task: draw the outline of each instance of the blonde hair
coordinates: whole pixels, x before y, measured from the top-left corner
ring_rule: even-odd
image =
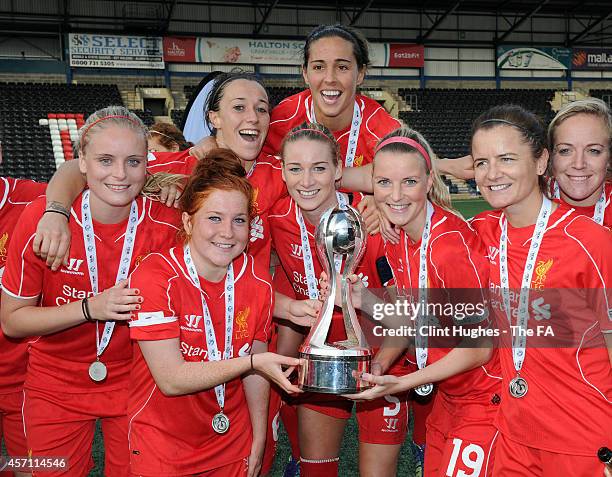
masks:
[[[432,178],[432,186],[430,190],[427,194],[428,199],[433,203],[446,210],[460,216],[459,212],[453,208],[448,188],[442,180],[436,168],[435,163],[436,156],[428,142],[421,133],[406,126],[397,129],[391,132],[381,139],[378,144],[377,154],[382,151],[388,152],[407,153],[417,153],[427,174]],[[410,139],[416,142],[425,149],[431,161],[431,170],[429,167],[426,160],[418,150],[417,148],[403,142],[392,142],[380,147],[385,141],[394,137],[402,137]],[[374,157],[374,164],[376,161],[376,157]]]
[[[301,139],[306,139],[310,141],[318,141],[326,143],[329,145],[332,155],[332,162],[336,168],[341,161],[339,146],[335,138],[329,129],[322,124],[305,122],[294,128],[284,137],[280,148],[281,154],[281,159],[284,163],[285,157],[284,150],[286,145]]]
[[[551,121],[548,127],[548,140],[551,151],[554,146],[555,132],[560,124],[567,119],[578,114],[586,114],[596,116],[602,120],[608,129],[609,136],[612,140],[612,118],[610,109],[606,103],[600,99],[589,97],[584,99],[575,101],[568,103],[562,107]]]
[[[74,149],[80,152],[84,152],[90,137],[98,131],[110,125],[114,125],[133,130],[138,133],[138,135],[142,137],[144,146],[146,151],[148,135],[148,130],[140,118],[123,106],[109,106],[96,111],[89,116],[83,126],[79,129],[77,138]]]
[[[142,195],[155,200],[159,200],[160,198],[161,188],[174,185],[182,189],[185,185],[189,176],[182,174],[176,174],[163,172],[159,172],[148,176],[146,181],[141,191]]]
[[[567,119],[579,114],[585,114],[593,116],[602,120],[608,131],[608,137],[609,141],[608,148],[612,154],[612,115],[609,107],[605,102],[597,98],[589,97],[584,99],[575,101],[568,103],[561,108],[549,124],[547,134],[549,146],[552,154],[554,156],[555,135],[558,127]],[[612,164],[609,160],[607,168],[607,179],[612,178]],[[552,177],[552,167],[553,157],[549,162],[547,172]]]

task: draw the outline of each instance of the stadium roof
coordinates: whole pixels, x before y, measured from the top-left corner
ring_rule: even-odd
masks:
[[[293,0],[141,0],[129,1],[107,0],[32,0],[21,2],[0,0],[0,33],[19,32],[38,34],[77,31],[86,31],[189,35],[204,35],[212,32],[211,25],[219,23],[228,25],[228,36],[269,36],[275,34],[276,27],[295,27],[295,37],[303,37],[303,29],[312,27],[320,18],[354,25],[360,28],[373,29],[373,18],[386,13],[418,16],[419,29],[414,41],[431,41],[433,33],[443,28],[451,32],[453,22],[448,21],[451,17],[468,16],[495,18],[495,31],[488,41],[495,44],[506,42],[512,33],[524,28],[531,20],[551,18],[565,21],[568,25],[564,33],[560,27],[554,33],[565,34],[565,40],[552,42],[565,45],[584,44],[612,45],[612,0],[334,0],[311,0],[304,2]],[[297,10],[309,19],[303,20],[296,15],[287,20]],[[245,27],[232,30],[229,25]],[[207,30],[199,25],[209,25]]]

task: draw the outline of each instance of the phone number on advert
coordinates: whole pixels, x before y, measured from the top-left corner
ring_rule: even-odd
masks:
[[[55,470],[66,470],[68,467],[68,463],[67,458],[63,457],[6,457],[2,456],[0,459],[0,470],[28,471]]]

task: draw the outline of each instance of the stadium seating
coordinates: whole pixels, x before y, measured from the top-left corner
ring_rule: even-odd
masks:
[[[106,85],[73,85],[30,83],[0,83],[0,135],[3,147],[3,162],[0,166],[0,175],[29,178],[41,181],[48,181],[56,169],[56,165],[69,158],[72,152],[71,142],[75,136],[76,129],[83,119],[96,110],[109,105],[123,105],[122,99],[116,86]]]
[[[549,102],[554,97],[554,90],[530,89],[504,89],[500,90],[486,89],[408,89],[400,88],[398,93],[406,102],[412,106],[413,111],[403,111],[399,113],[400,119],[410,126],[420,131],[430,142],[436,153],[442,157],[459,157],[469,153],[469,140],[472,121],[480,114],[492,106],[510,103],[519,104],[536,113],[545,121],[549,121],[554,114],[551,109]]]
[[[137,109],[131,109],[131,111],[135,114],[143,121],[146,126],[150,126],[155,123],[155,119],[152,112],[151,111],[147,109],[143,110]]]
[[[268,87],[267,89],[269,96],[270,103],[271,107],[275,106],[281,101],[286,98],[290,96],[298,93],[303,90],[303,88],[297,87]]]
[[[591,89],[589,94],[593,97],[601,99],[607,102],[609,104],[608,105],[612,106],[612,89]]]

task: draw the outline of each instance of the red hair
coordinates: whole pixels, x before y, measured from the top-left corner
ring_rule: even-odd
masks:
[[[253,188],[246,176],[246,172],[237,155],[228,149],[217,148],[212,150],[200,161],[190,176],[180,199],[180,209],[191,216],[196,214],[210,195],[216,190],[229,191],[240,191],[247,199],[248,203],[247,212],[250,221],[256,214]]]

